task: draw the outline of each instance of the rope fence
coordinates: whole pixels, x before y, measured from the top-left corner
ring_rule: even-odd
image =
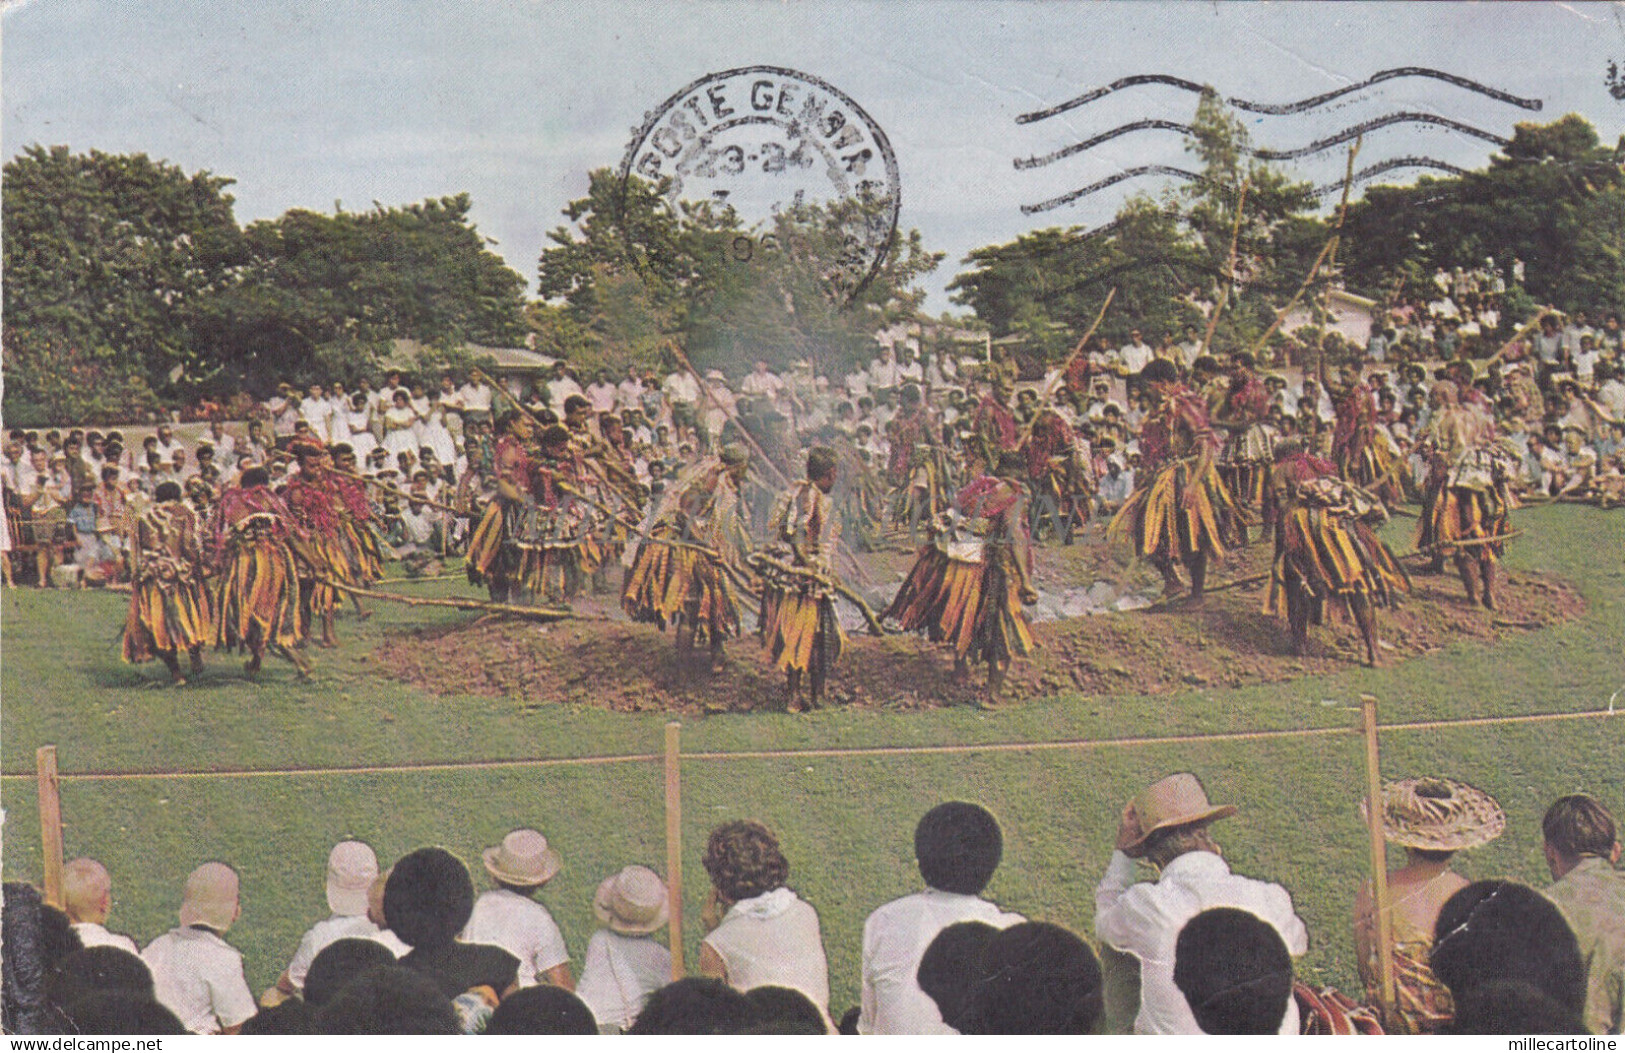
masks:
[[[59,770],[56,746],[46,745],[36,751],[36,772],[0,774],[4,780],[37,780],[45,902],[62,905],[63,843],[60,789],[63,783],[97,783],[160,780],[241,779],[533,769],[663,763],[672,979],[684,976],[682,932],[681,763],[751,760],[886,757],[1077,750],[1358,736],[1363,738],[1367,797],[1375,802],[1380,796],[1379,734],[1456,728],[1513,726],[1616,717],[1612,702],[1603,710],[1479,717],[1379,724],[1375,697],[1361,695],[1357,722],[1342,726],[1175,735],[971,744],[681,752],[681,722],[666,723],[663,753],[429,763],[200,771],[115,771],[64,773]],[[1393,1002],[1391,905],[1387,891],[1382,808],[1370,807],[1367,812],[1376,914],[1381,1009],[1385,1017]]]

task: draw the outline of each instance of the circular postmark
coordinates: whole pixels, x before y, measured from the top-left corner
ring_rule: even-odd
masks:
[[[771,229],[776,219],[808,207],[857,202],[840,213],[843,250],[834,265],[830,284],[849,300],[866,286],[878,271],[894,238],[900,206],[900,186],[896,158],[884,131],[851,98],[819,78],[780,66],[751,66],[710,74],[685,86],[650,113],[634,132],[620,168],[622,190],[632,175],[656,184],[668,179],[666,198],[675,209],[679,201],[707,201],[731,207],[751,233],[735,238],[729,248],[730,259],[741,262],[780,248]]]

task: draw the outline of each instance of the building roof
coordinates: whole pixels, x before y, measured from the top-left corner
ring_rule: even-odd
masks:
[[[556,360],[552,357],[524,348],[494,347],[475,344],[463,344],[461,350],[477,358],[489,357],[495,364],[494,371],[501,374],[539,373],[551,369]],[[427,346],[417,340],[398,338],[392,341],[392,349],[381,364],[383,368],[409,371],[419,368]]]

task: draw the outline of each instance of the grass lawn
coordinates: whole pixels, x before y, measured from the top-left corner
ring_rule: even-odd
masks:
[[[297,684],[285,662],[252,684],[225,655],[188,688],[160,690],[161,666],[124,667],[116,650],[125,599],[121,595],[5,592],[0,670],[0,797],[6,810],[4,878],[40,879],[37,802],[30,774],[37,745],[59,746],[67,854],[99,857],[115,876],[113,927],[144,942],[172,925],[184,874],[206,859],[230,860],[243,872],[244,915],[229,937],[243,952],[255,993],[274,981],[306,927],[326,914],[321,879],[327,848],[346,836],[369,840],[386,862],[421,844],[443,844],[478,867],[478,851],[518,824],[539,826],[565,855],[565,869],[542,894],[578,957],[594,925],[589,898],[600,879],[630,861],[664,868],[661,770],[651,762],[399,773],[76,780],[73,773],[326,767],[645,754],[661,749],[663,718],[525,698],[435,697],[372,675],[371,646],[390,628],[470,618],[457,612],[386,608],[365,625],[341,621],[342,650],[318,653],[315,681]],[[924,809],[950,796],[983,801],[1001,817],[1006,854],[989,894],[1007,907],[1089,933],[1093,894],[1123,801],[1152,779],[1179,768],[1199,772],[1215,799],[1239,805],[1241,814],[1215,828],[1236,870],[1286,883],[1312,933],[1302,972],[1316,981],[1356,989],[1348,915],[1367,852],[1356,804],[1364,789],[1360,742],[1350,735],[1302,739],[898,756],[691,760],[683,765],[686,899],[691,963],[706,880],[697,860],[707,829],[721,819],[752,815],[779,830],[792,866],[791,884],[821,910],[836,1013],[856,1001],[862,919],[882,901],[916,888],[911,829]],[[965,708],[910,712],[824,710],[809,716],[757,713],[686,720],[683,748],[695,751],[994,743],[1350,725],[1359,693],[1377,695],[1385,722],[1600,709],[1624,686],[1625,516],[1578,506],[1517,512],[1510,568],[1555,573],[1578,586],[1589,606],[1582,619],[1486,645],[1460,644],[1386,670],[1356,668],[1276,685],[1155,697],[1058,695],[992,714]],[[1387,776],[1440,773],[1492,791],[1508,812],[1508,834],[1460,862],[1468,877],[1504,876],[1544,884],[1537,823],[1548,802],[1565,792],[1592,791],[1625,817],[1625,716],[1614,719],[1387,733],[1382,746]],[[1408,548],[1408,520],[1393,528],[1396,548]]]

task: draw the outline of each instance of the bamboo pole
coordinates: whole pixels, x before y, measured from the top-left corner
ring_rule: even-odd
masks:
[[[607,617],[579,612],[563,608],[525,606],[470,599],[421,597],[413,597],[362,588],[328,578],[317,578],[320,582],[347,593],[367,598],[400,603],[408,606],[421,607],[427,606],[507,614],[549,622],[565,620],[611,621]]]
[[[45,902],[60,909],[65,906],[63,896],[64,855],[56,746],[48,745],[37,748],[36,754],[37,784],[43,858],[43,897]]]
[[[667,859],[666,863],[669,906],[669,941],[672,981],[681,980],[685,977],[683,930],[683,894],[681,840],[681,800],[679,756],[681,722],[673,721],[665,724],[665,810]]]
[[[1099,327],[1118,290],[1114,286],[1109,292],[1095,318],[1051,380],[1047,382],[1039,400],[1040,407],[1048,406],[1052,401],[1056,390],[1064,380],[1065,375],[1079,355],[1083,354],[1086,344]],[[1039,415],[1035,413],[1034,417],[1027,424],[1018,435],[1017,448],[1024,444],[1035,426]]]
[[[1393,946],[1393,933],[1386,864],[1386,845],[1383,828],[1383,812],[1379,764],[1379,751],[1377,727],[1377,699],[1370,695],[1360,695],[1365,748],[1367,793],[1367,814],[1373,885],[1373,907],[1376,924],[1376,946],[1379,982],[1379,1007],[1385,1023],[1394,1005],[1395,993],[1392,952]]]
[[[1198,350],[1198,357],[1208,353],[1222,312],[1227,303],[1231,286],[1235,281],[1235,263],[1239,240],[1239,231],[1243,221],[1245,201],[1250,187],[1250,175],[1243,183],[1239,193],[1235,223],[1233,227],[1226,267],[1226,283],[1221,287],[1219,298],[1209,318],[1202,341]]]

